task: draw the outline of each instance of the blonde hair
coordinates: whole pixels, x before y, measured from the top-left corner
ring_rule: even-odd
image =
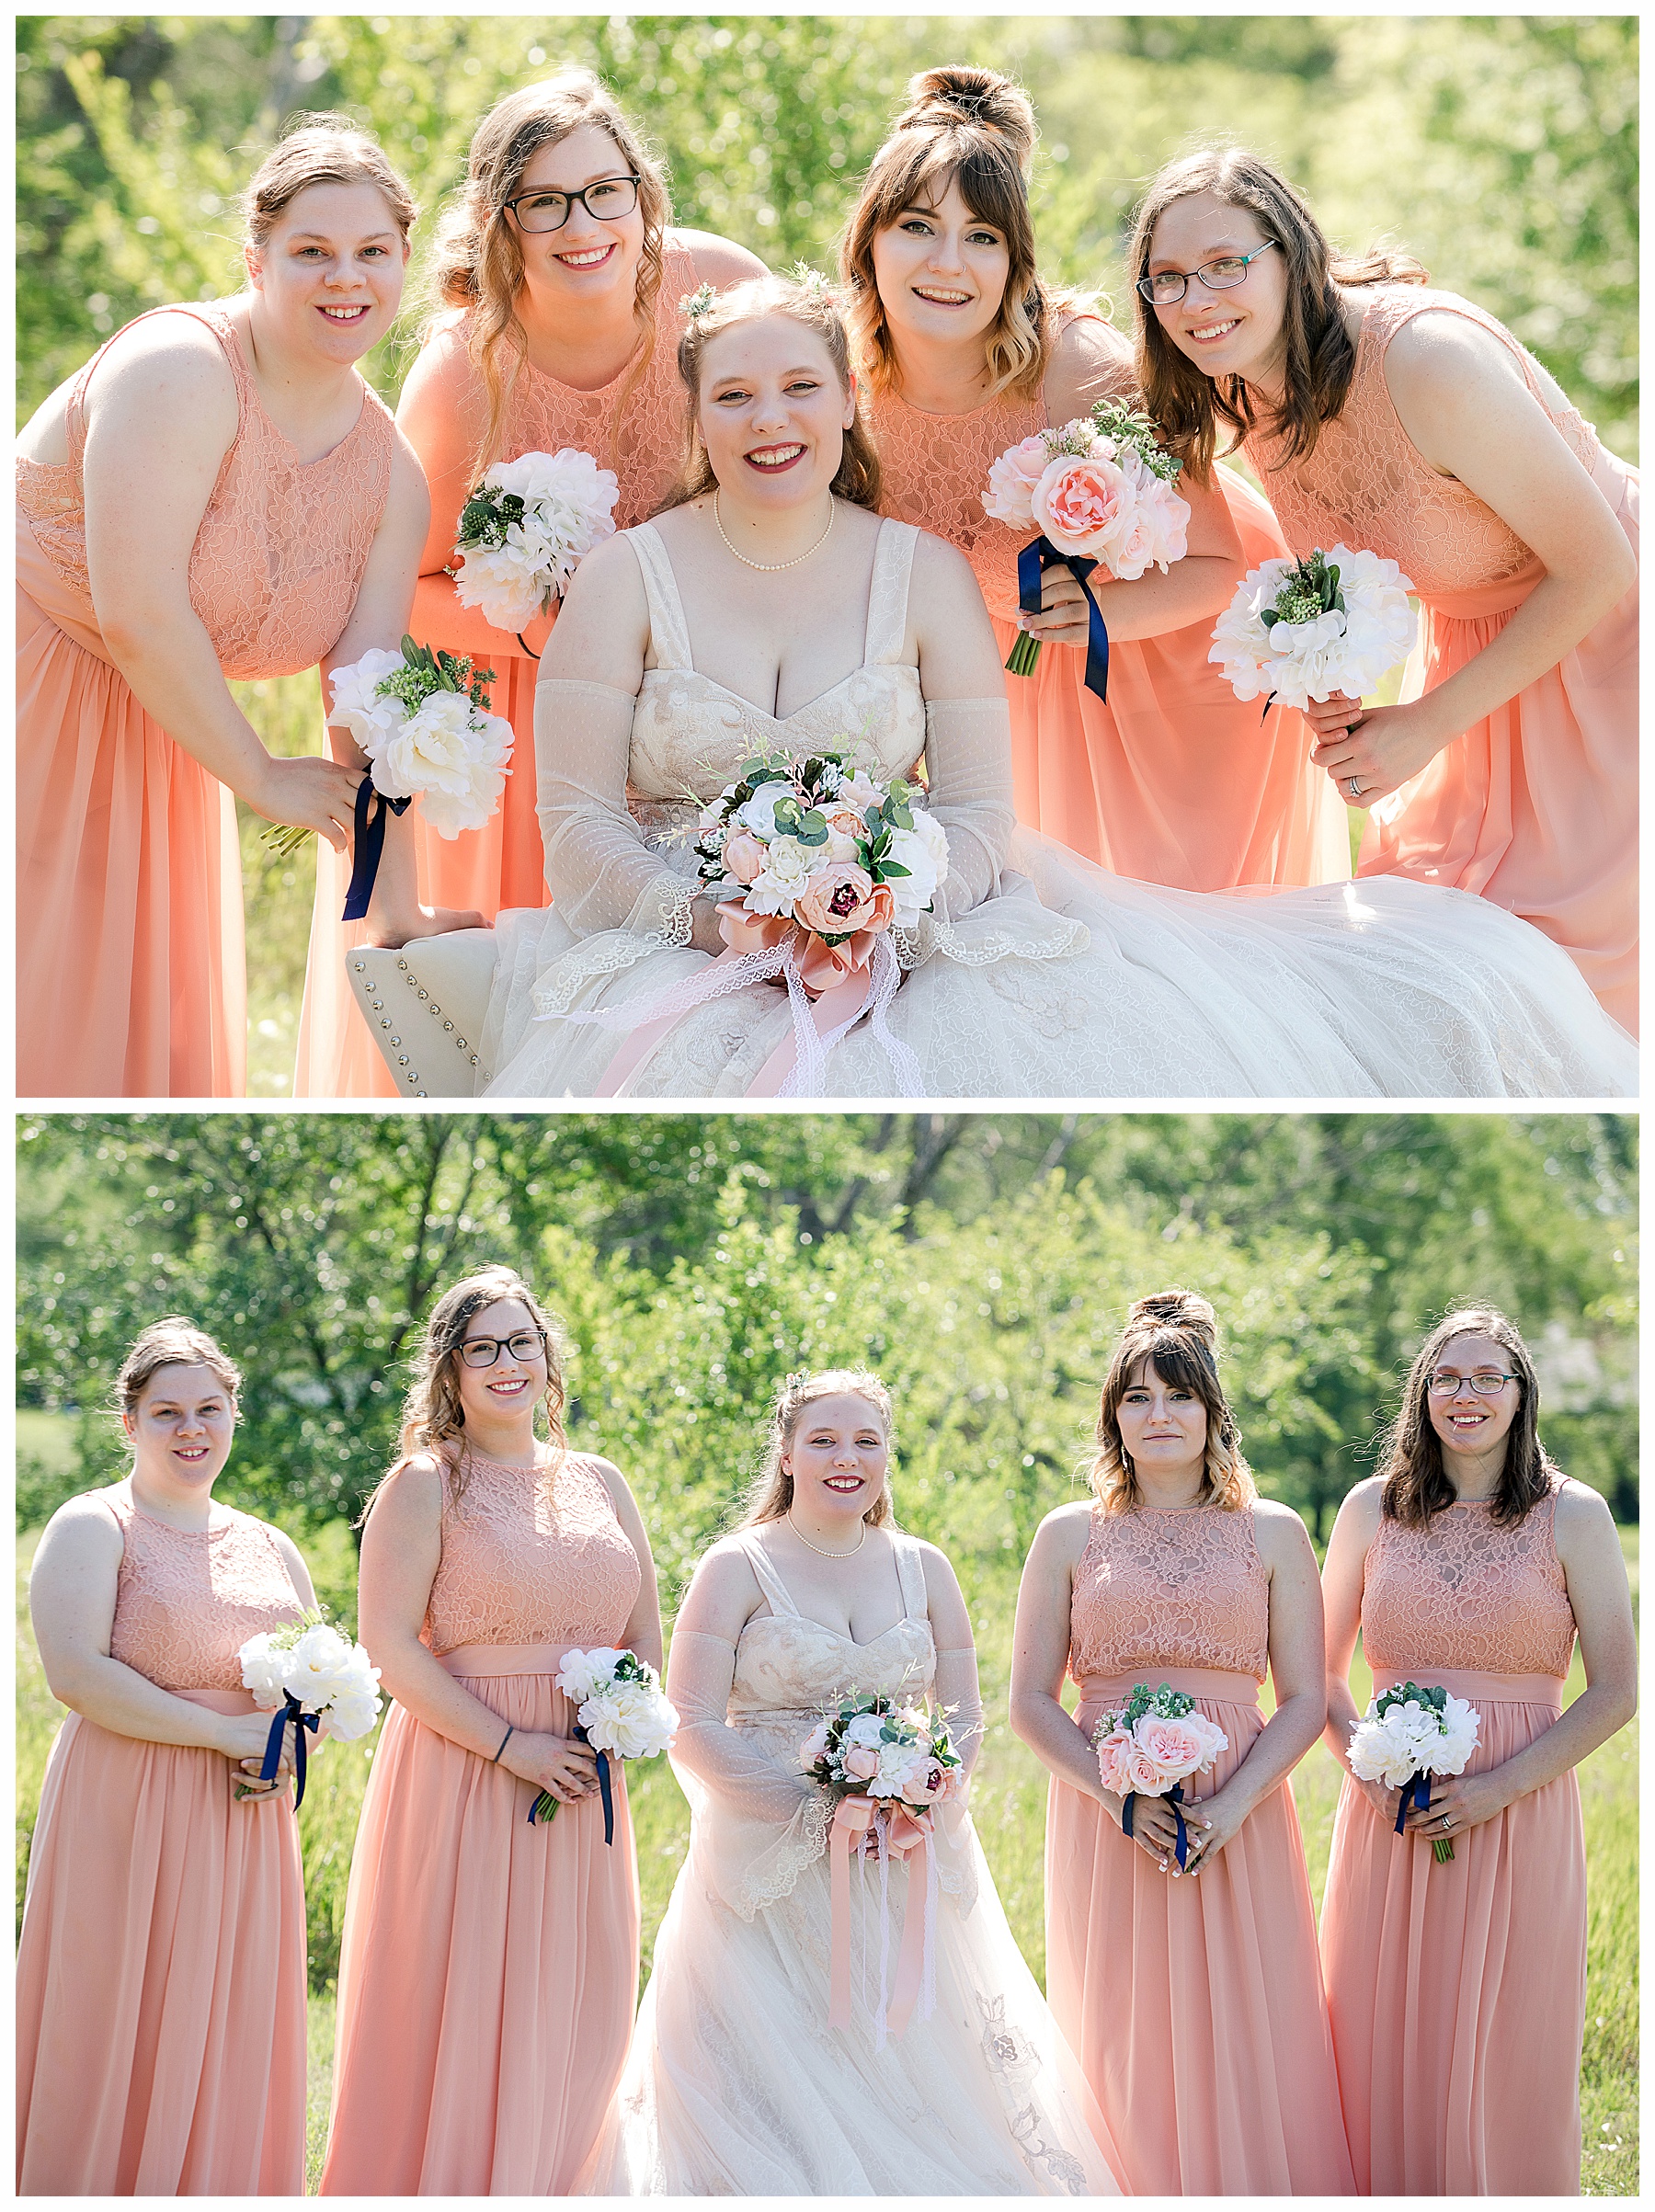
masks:
[[[824,1397],[844,1394],[863,1397],[878,1411],[889,1448],[896,1448],[891,1397],[883,1382],[870,1370],[856,1368],[797,1373],[788,1375],[779,1388],[771,1408],[765,1456],[759,1475],[748,1492],[739,1527],[755,1526],[786,1518],[793,1499],[793,1477],[782,1464],[808,1405]],[[873,1527],[896,1526],[888,1473],[879,1496],[861,1517]]]
[[[526,355],[527,338],[516,308],[525,272],[521,246],[504,205],[519,190],[524,172],[536,154],[583,128],[597,127],[610,136],[627,168],[638,176],[638,207],[645,222],[633,309],[641,346],[617,398],[612,428],[617,430],[627,403],[650,364],[656,339],[656,307],[664,268],[664,235],[672,212],[665,172],[603,83],[588,68],[572,66],[506,96],[488,111],[472,137],[462,194],[439,222],[429,288],[439,309],[462,309],[466,347],[483,382],[487,405],[486,426],[474,466],[477,475],[496,458],[508,399]],[[510,347],[509,374],[502,370],[502,348]]]
[[[985,344],[991,381],[987,396],[1033,394],[1043,382],[1056,325],[1056,310],[1072,302],[1046,286],[1039,274],[1027,188],[1037,132],[1028,97],[1010,79],[986,69],[949,65],[917,74],[907,89],[910,104],[899,116],[872,162],[841,239],[839,268],[848,296],[847,314],[856,357],[876,394],[892,390],[896,380],[896,356],[873,267],[873,239],[916,203],[935,204],[953,179],[973,216],[1003,233],[1009,248],[1006,290]]]
[[[694,298],[678,348],[678,366],[688,393],[685,464],[679,484],[660,512],[716,490],[717,481],[699,429],[699,408],[704,351],[711,341],[726,330],[772,315],[782,315],[814,333],[828,353],[844,394],[848,397],[855,384],[848,333],[837,297],[822,279],[808,274],[802,278],[770,276],[748,280],[709,298],[707,287]],[[845,434],[841,461],[830,485],[832,494],[877,513],[881,485],[880,461],[862,416],[860,396],[855,416]]]
[[[1163,1383],[1193,1392],[1207,1408],[1207,1438],[1199,1502],[1235,1511],[1257,1499],[1256,1485],[1240,1449],[1240,1432],[1218,1376],[1216,1318],[1213,1306],[1199,1294],[1173,1288],[1141,1298],[1131,1307],[1102,1388],[1095,1433],[1097,1451],[1090,1470],[1090,1483],[1105,1512],[1124,1512],[1143,1502],[1133,1463],[1122,1438],[1117,1418],[1119,1402],[1146,1361]]]
[[[375,138],[347,116],[331,113],[305,113],[291,118],[280,139],[258,167],[241,198],[245,246],[257,253],[265,247],[280,216],[302,191],[313,185],[369,183],[381,191],[405,241],[419,211],[408,184],[392,165]]]
[[[168,1317],[146,1327],[131,1345],[112,1385],[114,1409],[121,1418],[133,1417],[148,1384],[161,1368],[173,1364],[201,1364],[211,1369],[229,1398],[233,1414],[239,1412],[239,1392],[243,1378],[241,1370],[209,1334],[184,1317]]]
[[[480,1269],[444,1292],[431,1311],[412,1362],[412,1378],[404,1404],[398,1456],[393,1473],[417,1453],[430,1453],[445,1469],[450,1511],[458,1506],[469,1477],[469,1448],[458,1381],[459,1349],[473,1317],[487,1306],[508,1299],[521,1303],[528,1310],[544,1343],[548,1380],[543,1403],[548,1439],[558,1465],[568,1449],[562,1424],[565,1390],[560,1344],[554,1323],[529,1285],[516,1271],[501,1264]],[[366,1520],[380,1485],[366,1500],[361,1518]]]

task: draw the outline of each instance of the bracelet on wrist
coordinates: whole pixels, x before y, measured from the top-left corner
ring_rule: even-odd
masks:
[[[514,1724],[508,1726],[497,1750],[491,1762],[497,1764],[511,1737],[516,1732]]]

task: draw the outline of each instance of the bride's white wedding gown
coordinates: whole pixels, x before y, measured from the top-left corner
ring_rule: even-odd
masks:
[[[800,1743],[845,1693],[936,1696],[962,1740],[980,1724],[974,1653],[937,1653],[926,1612],[923,1565],[910,1538],[893,1539],[905,1617],[865,1646],[800,1615],[755,1531],[740,1539],[770,1609],[747,1623],[737,1645],[679,1628],[673,1640],[669,1688],[681,1717],[671,1757],[693,1811],[690,1849],[662,1923],[625,2072],[603,2134],[576,2188],[581,2195],[982,2195],[1119,2194],[1099,2144],[1104,2126],[1011,1934],[967,1813],[956,1804],[936,1814],[942,1870],[935,1933],[936,2010],[875,2051],[880,1909],[878,1868],[852,1868],[852,2025],[828,2027],[830,1899],[827,1835],[833,1800],[799,1772]],[[890,1873],[891,1955],[895,1961],[910,1876],[897,1864]]]
[[[1601,1010],[1567,955],[1531,927],[1477,896],[1389,876],[1292,891],[1185,893],[1116,877],[1013,821],[1005,700],[926,702],[904,651],[915,528],[886,519],[875,542],[863,664],[795,713],[776,718],[699,671],[666,543],[649,523],[627,531],[648,592],[654,660],[637,696],[606,684],[542,679],[538,699],[540,808],[554,906],[502,912],[481,1057],[491,1097],[593,1096],[623,1041],[619,1031],[540,1017],[650,1000],[704,967],[710,956],[691,946],[696,814],[756,748],[797,750],[866,736],[887,775],[908,774],[923,753],[932,810],[949,835],[950,872],[930,915],[896,941],[905,969],[889,1025],[919,1057],[926,1097],[1091,1098],[1633,1096],[1638,1048]],[[786,994],[760,983],[681,1017],[625,1081],[625,1096],[742,1096],[792,1027]],[[827,1096],[891,1096],[890,1062],[864,1022],[828,1055]]]

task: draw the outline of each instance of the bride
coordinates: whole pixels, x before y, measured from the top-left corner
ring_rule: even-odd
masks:
[[[668,1689],[681,1716],[671,1755],[693,1812],[689,1853],[662,1923],[622,2087],[576,2193],[588,2195],[970,2195],[1119,2194],[1102,2152],[1103,2125],[1012,1937],[968,1816],[957,1802],[932,1812],[941,1872],[933,1936],[935,2009],[882,2043],[876,2028],[882,1906],[878,1864],[851,1865],[850,2027],[828,2025],[832,1911],[827,1838],[833,1801],[800,1771],[799,1748],[825,1710],[883,1693],[941,1705],[969,1766],[982,1722],[969,1619],[953,1571],[940,1551],[896,1533],[889,1491],[890,1402],[882,1384],[864,1372],[790,1376],[774,1406],[769,1457],[743,1525],[704,1556],[687,1593],[671,1644]],[[891,1960],[907,1911],[924,1910],[925,1886],[896,1862],[888,1871]]]
[[[695,882],[696,814],[755,749],[798,751],[867,738],[885,777],[909,773],[923,755],[930,808],[948,837],[948,872],[931,912],[894,940],[906,974],[888,1017],[932,1098],[1628,1095],[1636,1089],[1636,1045],[1597,1006],[1569,961],[1536,931],[1484,900],[1394,877],[1274,893],[1189,894],[1118,878],[1012,821],[1005,678],[979,589],[963,556],[941,540],[874,514],[878,465],[862,424],[839,314],[826,289],[767,278],[695,302],[679,350],[691,405],[692,470],[678,504],[588,554],[545,652],[537,694],[538,777],[552,908],[501,913],[478,1058],[491,1097],[599,1096],[630,1028],[721,950],[717,916]],[[638,1097],[743,1096],[792,1031],[786,996],[754,983],[683,1012],[606,1088]],[[892,1063],[864,1021],[828,1055],[824,1091],[838,1098],[892,1095]]]

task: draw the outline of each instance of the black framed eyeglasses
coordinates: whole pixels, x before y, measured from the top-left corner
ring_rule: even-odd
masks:
[[[574,204],[578,202],[591,217],[600,221],[621,218],[632,212],[637,204],[640,177],[633,173],[595,180],[580,189],[568,192],[547,189],[520,194],[501,204],[510,212],[520,229],[529,234],[551,233],[564,227]]]
[[[1137,279],[1136,288],[1145,300],[1155,306],[1173,305],[1183,299],[1191,276],[1199,277],[1209,291],[1224,291],[1236,288],[1245,279],[1250,263],[1279,243],[1269,239],[1247,256],[1222,256],[1190,272],[1161,270]]]
[[[1478,1395],[1491,1397],[1499,1394],[1507,1381],[1519,1380],[1518,1375],[1490,1371],[1481,1371],[1464,1377],[1446,1371],[1432,1372],[1429,1379],[1429,1387],[1432,1394],[1438,1397],[1452,1397],[1467,1386]]]
[[[504,1340],[486,1337],[471,1337],[462,1340],[458,1349],[462,1359],[467,1366],[475,1369],[488,1368],[496,1363],[503,1349],[515,1363],[526,1364],[543,1355],[545,1340],[539,1330],[520,1330]]]

